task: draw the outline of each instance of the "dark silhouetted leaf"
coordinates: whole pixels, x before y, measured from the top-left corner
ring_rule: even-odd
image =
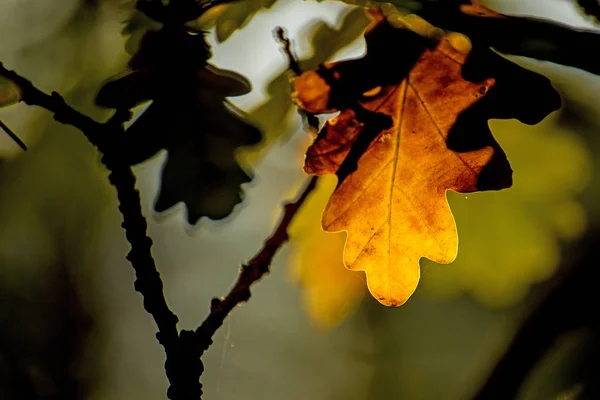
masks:
[[[162,24],[152,19],[143,13],[132,8],[136,7],[134,2],[127,3],[123,3],[122,8],[129,11],[130,15],[124,22],[124,26],[120,34],[128,38],[125,44],[125,49],[129,55],[135,54],[138,49],[143,36],[149,30],[157,31],[161,29]]]
[[[573,0],[585,14],[593,17],[596,21],[600,21],[600,3],[596,0]]]
[[[595,56],[600,53],[600,34],[591,31],[580,29],[575,29],[570,26],[538,18],[509,16],[491,12],[480,13],[472,12],[478,3],[472,0],[445,0],[443,1],[423,1],[415,12],[436,26],[443,29],[463,33],[469,37],[477,46],[489,46],[502,53],[528,57],[574,67],[596,74],[600,74],[600,58]],[[396,0],[400,5],[404,0]]]
[[[190,33],[180,29],[168,30],[164,28],[159,31],[147,31],[137,52],[129,62],[132,72],[104,85],[95,101],[102,106],[120,109],[127,109],[152,99],[150,106],[125,132],[125,152],[130,157],[129,162],[133,165],[144,161],[163,149],[167,149],[168,157],[162,173],[161,189],[155,204],[155,211],[164,211],[179,202],[186,203],[189,222],[194,225],[203,215],[216,220],[226,217],[241,200],[240,184],[250,181],[251,177],[235,162],[234,153],[237,148],[258,143],[261,138],[260,130],[243,120],[244,114],[227,101],[227,97],[244,95],[251,90],[248,80],[236,73],[219,69],[206,63],[211,53],[203,35]]]

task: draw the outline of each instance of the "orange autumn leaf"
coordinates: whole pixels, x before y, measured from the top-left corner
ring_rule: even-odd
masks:
[[[313,175],[338,174],[338,184],[323,213],[322,226],[328,232],[348,231],[344,252],[344,262],[349,269],[366,271],[369,292],[383,304],[390,306],[402,306],[415,290],[420,277],[419,260],[423,256],[439,263],[450,263],[456,258],[458,245],[456,225],[446,198],[447,189],[462,193],[510,187],[512,172],[503,152],[487,128],[486,118],[495,113],[502,118],[506,110],[490,112],[487,108],[475,117],[471,116],[480,132],[461,135],[459,150],[450,148],[449,143],[456,141],[454,131],[459,122],[498,82],[491,76],[474,83],[463,78],[462,70],[471,49],[469,39],[462,35],[453,33],[444,35],[439,42],[414,34],[396,33],[381,13],[370,11],[374,23],[366,32],[367,54],[363,59],[326,64],[320,70],[303,73],[294,83],[296,100],[307,112],[320,113],[341,110],[340,114],[328,122],[306,154],[305,171]],[[398,41],[407,43],[402,64],[393,64],[386,45]],[[536,115],[522,116],[525,120],[534,122],[556,108],[556,94],[552,91],[552,101]]]
[[[398,306],[404,303],[416,289],[420,274],[418,260],[423,256],[440,263],[450,263],[456,258],[458,241],[455,223],[446,198],[446,190],[450,189],[459,192],[472,192],[477,190],[477,177],[491,159],[494,151],[491,145],[476,151],[461,153],[450,151],[446,145],[446,138],[459,113],[467,109],[494,84],[494,79],[489,79],[479,84],[468,82],[461,77],[460,71],[465,55],[455,50],[447,40],[442,40],[434,51],[426,50],[406,78],[399,85],[387,87],[374,99],[361,103],[365,109],[384,113],[392,117],[392,126],[384,131],[365,151],[358,162],[358,168],[343,181],[332,196],[323,216],[323,229],[333,232],[345,230],[349,232],[343,259],[349,268],[363,270],[367,273],[369,289],[378,300],[387,305]],[[357,139],[360,127],[352,110],[344,110],[341,115],[329,122],[326,136],[308,149],[305,170],[309,174],[335,173],[350,151],[349,143]],[[395,268],[399,260],[406,268]]]

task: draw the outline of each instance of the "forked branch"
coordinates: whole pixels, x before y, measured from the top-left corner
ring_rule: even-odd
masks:
[[[268,273],[272,261],[276,253],[289,238],[287,230],[294,216],[316,185],[317,177],[312,177],[295,202],[286,204],[284,208],[284,213],[282,218],[272,235],[266,240],[261,250],[247,263],[242,266],[236,283],[227,295],[223,298],[213,298],[209,314],[196,331],[197,339],[201,349],[201,355],[212,343],[212,337],[223,323],[225,319],[235,306],[248,300],[251,295],[250,288],[252,284],[260,279],[264,274]]]

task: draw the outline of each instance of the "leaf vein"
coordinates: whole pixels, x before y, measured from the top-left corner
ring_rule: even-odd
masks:
[[[410,85],[414,92],[416,97],[421,104],[429,118],[433,124],[437,132],[442,139],[444,143],[447,147],[446,141],[447,139],[436,122],[426,104],[419,94],[415,87],[407,81],[408,84]],[[477,172],[471,166],[463,157],[461,157],[460,153],[448,149],[450,153],[451,153],[460,160],[462,164],[476,176],[477,176]]]
[[[340,212],[338,216],[328,224],[328,227],[335,223],[341,218],[342,218],[347,211],[365,194],[370,187],[377,179],[381,174],[394,160],[389,160],[381,169],[375,176],[365,187],[355,199],[353,199],[351,203],[341,212]]]

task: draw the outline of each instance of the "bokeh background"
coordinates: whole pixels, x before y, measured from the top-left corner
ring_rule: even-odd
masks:
[[[318,220],[336,180],[323,179],[291,228],[292,241],[278,253],[270,274],[254,287],[252,299],[230,315],[204,359],[206,370],[202,378],[206,399],[427,400],[466,399],[487,376],[522,321],[561,269],[567,268],[576,244],[600,223],[597,156],[600,146],[596,133],[600,124],[599,77],[578,70],[521,57],[508,58],[550,78],[564,99],[564,107],[534,127],[514,121],[491,121],[490,126],[515,170],[513,188],[499,192],[449,196],[460,234],[459,259],[447,266],[422,260],[422,279],[416,294],[400,309],[385,308],[368,295],[362,274],[346,271],[341,263],[344,234],[324,234]],[[0,110],[0,118],[30,146],[24,154],[6,135],[0,135],[0,399],[165,399],[164,353],[154,338],[156,329],[133,287],[133,270],[124,257],[128,250],[116,205],[115,194],[97,154],[78,131],[56,123],[47,112],[21,104]],[[302,171],[303,152],[311,140],[291,103],[285,58],[271,32],[276,25],[284,26],[304,67],[313,67],[326,60],[359,57],[365,50],[360,35],[366,21],[350,5],[339,1],[243,0],[197,22],[210,31],[214,65],[244,74],[254,84],[252,93],[232,100],[266,133],[262,145],[238,152],[238,160],[256,173],[255,181],[243,186],[247,196],[228,218],[218,221],[203,219],[194,227],[187,225],[183,204],[159,215],[152,210],[165,152],[135,168],[169,305],[180,316],[180,328],[193,329],[206,316],[211,297],[224,295],[234,281],[240,264],[252,257],[278,221],[282,202],[293,197],[307,180]],[[76,108],[102,120],[109,113],[92,105],[95,94],[105,80],[123,71],[137,37],[121,35],[125,20],[133,17],[131,4],[116,0],[4,0],[0,2],[0,60],[46,91],[59,90]],[[600,398],[587,387],[593,367],[595,331],[583,328],[561,338],[532,373],[518,397],[524,400]],[[484,2],[501,12],[547,18],[580,28],[599,29],[568,0],[536,1],[499,0]]]

